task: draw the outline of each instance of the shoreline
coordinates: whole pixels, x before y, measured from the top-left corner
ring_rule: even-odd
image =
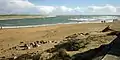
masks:
[[[16,29],[23,28],[29,28],[40,27],[44,26],[42,27],[49,26],[62,25],[67,25],[71,24],[69,25],[76,24],[84,24],[97,23],[102,23],[100,22],[71,22],[69,23],[62,23],[50,24],[46,24],[36,25],[32,25],[20,26],[2,26],[3,29],[13,29],[18,28]],[[109,22],[108,21],[108,23],[109,23]]]
[[[98,23],[102,23],[100,21],[96,21],[94,22],[74,22],[62,23],[51,24],[47,24],[35,25],[31,25],[19,26],[0,26],[4,29],[10,29],[8,28],[12,29],[19,28],[17,29],[22,28],[31,28],[44,26],[42,27],[46,26],[50,26],[61,25],[67,25],[71,24],[69,25],[74,24],[85,24]],[[108,21],[110,22],[105,22],[107,23],[111,23],[113,21]]]

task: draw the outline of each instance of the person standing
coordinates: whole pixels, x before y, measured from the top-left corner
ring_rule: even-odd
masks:
[[[2,25],[0,25],[0,29],[2,29]]]

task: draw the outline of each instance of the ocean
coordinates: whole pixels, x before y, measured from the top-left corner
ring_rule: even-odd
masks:
[[[107,22],[112,22],[113,19],[119,19],[120,17],[119,15],[63,15],[59,16],[51,17],[42,18],[38,18],[24,19],[20,19],[6,20],[0,20],[0,25],[4,28],[18,28],[31,27],[46,26],[60,24],[69,24],[84,23],[91,23],[89,22],[96,23],[100,23],[101,20],[105,20]]]

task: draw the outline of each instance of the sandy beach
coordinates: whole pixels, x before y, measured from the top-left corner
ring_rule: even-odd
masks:
[[[22,54],[30,52],[34,52],[39,50],[39,51],[49,48],[53,46],[52,44],[49,44],[41,46],[41,48],[32,49],[32,50],[19,51],[15,52],[14,50],[8,51],[6,50],[8,49],[19,44],[21,43],[19,42],[30,43],[28,42],[33,42],[38,40],[38,41],[42,40],[47,41],[63,41],[61,40],[65,39],[65,37],[76,33],[83,32],[83,33],[86,32],[100,31],[106,27],[106,26],[110,25],[111,28],[115,30],[120,30],[120,29],[119,25],[120,26],[119,22],[115,22],[117,23],[92,23],[76,24],[62,24],[51,26],[45,26],[30,28],[25,28],[9,29],[1,29],[0,32],[0,56],[5,56],[11,54],[20,54],[18,53]]]

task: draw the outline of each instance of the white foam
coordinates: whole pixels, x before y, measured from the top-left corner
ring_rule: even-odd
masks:
[[[1,28],[26,28],[33,27],[46,26],[57,25],[55,24],[46,24],[42,25],[35,25],[23,26],[4,26]]]
[[[74,22],[62,23],[50,24],[46,24],[38,25],[34,25],[22,26],[4,26],[1,28],[27,28],[34,27],[47,26],[51,26],[61,24],[76,24],[89,23],[101,23],[100,21],[96,21],[88,22],[90,21],[86,22]],[[112,20],[108,20],[105,22],[112,22]]]
[[[47,24],[37,25],[33,25],[21,26],[4,26],[1,28],[24,28],[35,27],[44,26],[48,26],[60,24],[75,24],[88,23],[101,23],[102,18],[101,20],[97,19],[98,20],[94,19],[90,19],[92,20],[86,19],[83,20],[87,20],[82,22],[80,21],[71,22],[65,23],[61,23],[51,24]],[[113,19],[107,19],[104,21],[109,22],[113,22]],[[80,20],[82,20],[81,18]],[[76,18],[76,20],[77,20],[77,19]],[[79,19],[78,18],[78,20],[79,20]],[[89,21],[88,22],[88,20],[89,20]],[[6,23],[6,25],[7,25],[7,24]]]
[[[111,22],[110,20],[113,20],[113,19],[119,19],[120,17],[117,17],[117,16],[96,16],[96,17],[93,16],[93,17],[88,17],[88,18],[85,18],[83,17],[83,18],[71,18],[67,20],[71,20],[71,21],[78,21],[78,22],[91,22],[92,21],[93,22],[93,21],[101,21],[101,20],[104,20],[109,22],[110,21]],[[109,20],[109,21],[108,21]]]
[[[6,29],[7,28],[27,28],[34,27],[47,26],[51,26],[61,24],[77,24],[79,22],[70,22],[66,23],[62,23],[50,24],[46,24],[38,25],[34,25],[22,26],[3,26],[2,28]]]

